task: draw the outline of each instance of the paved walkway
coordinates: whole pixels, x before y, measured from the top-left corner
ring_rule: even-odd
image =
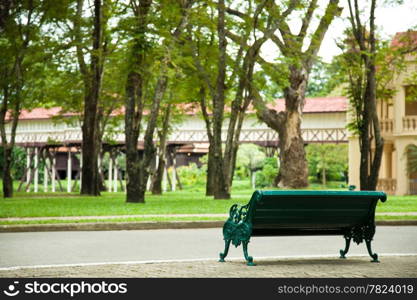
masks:
[[[272,258],[256,259],[256,267],[249,267],[240,259],[229,260],[224,263],[220,263],[215,260],[194,260],[170,262],[136,263],[114,264],[103,264],[79,266],[37,267],[29,267],[5,270],[0,268],[0,277],[105,277],[109,278],[118,277],[154,278],[161,277],[180,277],[184,278],[195,277],[200,278],[215,277],[219,278],[232,277],[242,277],[246,278],[263,277],[269,278],[278,277],[413,277],[417,277],[417,256],[380,256],[381,263],[371,263],[369,256],[353,256],[346,259],[340,259],[336,257],[296,258]]]
[[[90,220],[113,219],[119,219],[142,218],[176,218],[199,217],[217,217],[221,218],[223,217],[227,218],[229,214],[147,214],[143,215],[125,215],[103,216],[64,216],[42,217],[25,217],[19,218],[15,217],[7,218],[0,218],[0,221],[35,221],[58,220]],[[377,212],[376,215],[379,216],[417,216],[417,212]]]

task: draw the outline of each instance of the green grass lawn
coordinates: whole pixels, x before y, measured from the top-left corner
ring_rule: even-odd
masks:
[[[77,193],[16,193],[14,198],[0,199],[0,218],[15,217],[48,217],[71,216],[99,216],[122,215],[137,215],[156,214],[160,215],[181,214],[224,214],[228,213],[230,206],[235,203],[244,204],[248,202],[253,191],[246,182],[235,184],[231,200],[215,200],[211,197],[205,197],[203,187],[190,188],[182,191],[167,192],[160,196],[147,195],[145,204],[125,203],[125,193],[113,193],[103,192],[101,197],[91,197],[81,196]],[[377,212],[417,212],[417,196],[389,196],[387,202],[378,204]],[[191,217],[186,220],[215,220],[219,218]],[[143,221],[152,221],[164,220],[165,216],[161,218],[143,218]],[[142,221],[137,219],[122,219],[126,221]],[[173,216],[175,220],[183,220],[183,218]],[[80,220],[79,222],[87,222],[87,220]],[[172,217],[166,216],[171,221]],[[88,220],[90,222],[98,220]]]
[[[153,214],[208,214],[227,213],[230,207],[234,203],[246,204],[250,197],[252,191],[241,191],[232,195],[232,199],[228,200],[215,200],[211,197],[206,197],[203,192],[187,191],[179,191],[177,192],[168,192],[160,196],[147,195],[145,204],[126,203],[124,193],[110,193],[104,192],[101,197],[87,197],[74,193],[69,194],[59,193],[41,193],[19,194],[12,198],[0,200],[0,218],[11,217],[31,217],[54,216],[87,216]]]

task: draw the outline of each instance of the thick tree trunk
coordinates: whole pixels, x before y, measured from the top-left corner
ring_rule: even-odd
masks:
[[[214,175],[215,177],[214,171],[215,167],[214,165],[213,150],[211,149],[212,147],[210,142],[209,150],[208,155],[207,171],[206,178],[206,196],[213,196],[214,194]]]
[[[97,126],[98,126],[96,111],[97,105],[96,100],[91,101],[87,99],[84,114],[84,119],[82,127],[83,138],[82,147],[82,151],[83,155],[82,160],[82,169],[83,177],[81,189],[81,194],[96,196],[100,195],[98,164],[98,153],[99,151]]]
[[[82,146],[83,158],[83,168],[82,166],[83,177],[81,189],[81,194],[97,196],[100,195],[98,163],[98,158],[100,147],[99,121],[100,117],[98,112],[99,98],[103,68],[103,63],[102,20],[102,5],[101,0],[94,0],[94,18],[93,41],[93,53],[91,57],[91,71],[85,74],[85,91],[84,116],[82,128],[83,140]]]
[[[12,154],[12,153],[11,149],[7,146],[3,148],[3,156],[4,154],[3,163],[3,197],[5,198],[9,198],[13,196],[13,180],[11,174]]]
[[[308,73],[302,68],[294,66],[290,67],[291,72],[290,79],[290,86],[284,89],[286,108],[285,112],[276,113],[275,111],[267,108],[260,95],[252,86],[251,93],[258,113],[258,117],[262,120],[272,129],[278,132],[279,138],[279,146],[280,152],[279,156],[280,162],[280,169],[277,177],[279,186],[289,188],[302,188],[308,186],[308,167],[305,155],[304,143],[301,133],[302,110],[304,105],[305,91],[307,83]]]
[[[280,161],[280,179],[279,186],[291,188],[300,188],[308,186],[308,169],[307,162],[305,155],[304,143],[301,134],[301,116],[297,111],[287,110],[286,117],[279,135]]]
[[[3,103],[1,103],[0,112],[0,127],[1,145],[3,149],[3,178],[2,176],[3,184],[3,198],[9,198],[13,196],[13,178],[11,175],[11,169],[13,161],[13,151],[15,144],[15,139],[16,133],[21,107],[21,93],[20,93],[23,80],[21,74],[21,60],[17,60],[16,69],[16,76],[18,84],[17,83],[15,97],[13,105],[13,110],[9,112],[12,118],[11,126],[10,139],[8,143],[7,138],[5,125],[6,123],[6,115],[9,111],[9,88],[7,85],[3,87]]]
[[[128,76],[126,87],[126,98],[125,127],[126,162],[126,170],[127,174],[126,181],[126,202],[144,202],[144,197],[140,198],[140,190],[141,188],[139,184],[140,180],[140,159],[137,147],[137,143],[139,135],[141,119],[143,110],[142,89],[143,82],[140,74],[132,70]]]
[[[141,174],[141,158],[138,151],[137,146],[138,139],[141,128],[141,123],[144,106],[144,94],[143,96],[144,80],[143,76],[144,68],[143,63],[145,59],[147,41],[145,37],[147,26],[147,17],[152,1],[140,1],[139,6],[134,12],[137,20],[131,55],[131,70],[128,75],[126,86],[125,121],[126,166],[126,201],[134,203],[144,203],[144,192],[142,187],[143,177]]]
[[[216,90],[213,101],[213,164],[214,168],[213,172],[214,176],[214,199],[230,199],[230,193],[228,187],[228,182],[225,177],[224,168],[224,164],[222,146],[222,128],[224,113],[225,96],[226,62],[226,52],[227,42],[225,32],[225,0],[220,0],[218,3],[218,20],[217,29],[219,41],[219,49],[218,72],[216,84]]]
[[[280,179],[279,186],[293,188],[302,188],[308,186],[308,166],[305,153],[304,144],[301,133],[302,112],[305,99],[305,92],[307,84],[307,71],[296,66],[290,66],[290,83],[289,87],[285,88],[284,92],[286,107],[284,122],[280,127],[279,133],[280,163]]]

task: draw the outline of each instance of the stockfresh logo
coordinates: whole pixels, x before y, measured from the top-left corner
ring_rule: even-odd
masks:
[[[18,283],[19,285],[19,281],[14,281],[13,284],[10,284],[7,289],[3,291],[5,295],[10,296],[8,297],[13,297],[19,294],[20,292],[17,288]]]

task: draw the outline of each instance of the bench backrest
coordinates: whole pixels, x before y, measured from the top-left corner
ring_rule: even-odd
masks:
[[[369,224],[374,222],[375,208],[378,200],[385,201],[387,196],[383,192],[365,191],[255,191],[251,200],[248,212],[248,217],[252,223],[254,235],[272,235],[299,232],[299,234],[322,234],[321,230],[330,234],[338,234],[349,228],[361,225]]]

